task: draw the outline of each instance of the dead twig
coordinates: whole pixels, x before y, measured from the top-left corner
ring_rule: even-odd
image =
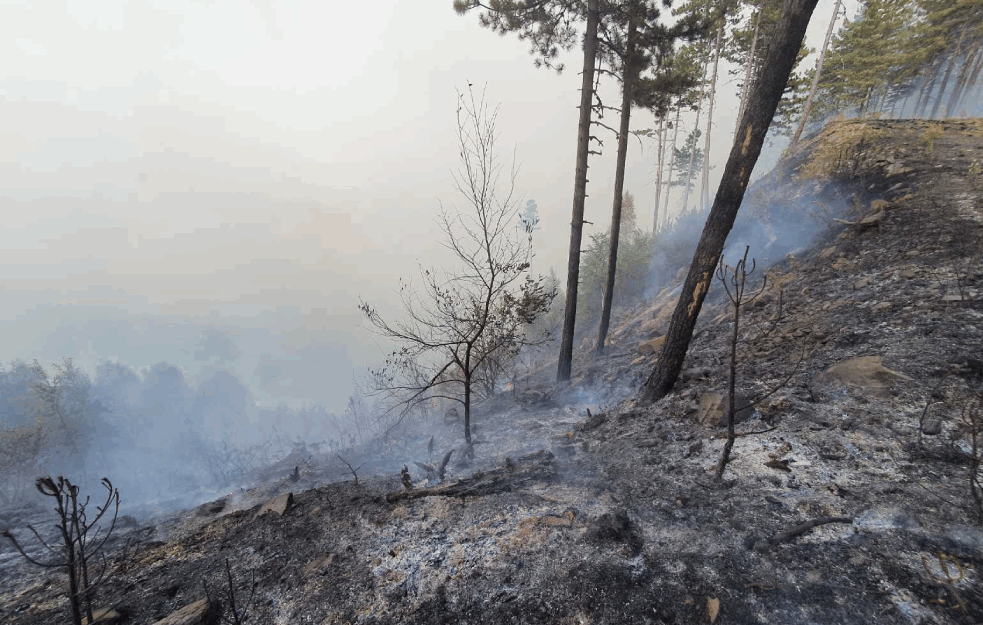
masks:
[[[434,496],[459,497],[480,496],[509,491],[536,481],[550,481],[556,477],[556,470],[553,453],[542,450],[535,453],[506,463],[505,467],[483,472],[479,472],[470,477],[452,483],[426,488],[411,489],[407,484],[409,477],[408,469],[404,467],[403,475],[404,491],[393,492],[386,496],[387,502],[392,503],[405,500]]]
[[[765,547],[773,547],[783,543],[788,542],[795,538],[816,527],[833,523],[853,524],[853,518],[849,517],[821,517],[800,524],[776,535],[766,541]]]
[[[942,575],[938,576],[930,569],[927,557],[923,554],[921,558],[924,570],[929,577],[949,590],[955,599],[957,604],[964,616],[968,615],[968,610],[962,597],[956,586],[956,584],[964,579],[965,575],[965,569],[955,558],[941,552],[936,555]]]
[[[351,464],[339,455],[341,454],[336,454],[339,459],[347,466],[354,477],[354,482],[356,486],[360,483],[359,482],[357,474],[357,470],[360,470],[364,465],[364,463],[360,465],[356,468],[353,468]]]

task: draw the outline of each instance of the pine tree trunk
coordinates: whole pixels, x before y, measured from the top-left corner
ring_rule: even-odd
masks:
[[[953,116],[957,110],[964,94],[968,79],[978,56],[983,53],[983,42],[975,50],[966,55],[955,87],[947,105],[947,117]]]
[[[664,165],[664,146],[665,142],[663,136],[665,129],[665,121],[664,117],[660,117],[659,121],[658,138],[658,147],[657,166],[655,190],[655,205],[653,223],[653,236],[659,232],[660,215],[662,177]]]
[[[938,71],[941,66],[942,61],[942,57],[940,56],[934,59],[926,75],[919,98],[919,102],[916,106],[916,118],[922,118],[926,115],[928,106],[934,92],[934,88],[938,78]]]
[[[712,77],[709,95],[709,104],[705,142],[703,167],[701,187],[701,201],[700,205],[701,211],[709,206],[709,174],[710,148],[716,88],[723,29],[726,19],[726,15],[721,15],[716,37]]]
[[[668,219],[669,202],[672,185],[675,162],[675,156],[678,137],[679,123],[681,111],[681,106],[677,108],[673,131],[673,139],[670,150],[671,157],[669,163],[668,179],[665,191],[664,214]]]
[[[822,72],[825,56],[827,52],[838,16],[841,4],[841,0],[836,0],[834,7],[833,16],[829,24],[823,46],[816,64],[816,68],[807,99],[802,113],[802,117],[789,146],[790,151],[796,146],[807,123]]]
[[[742,86],[738,117],[738,125],[743,116],[746,108],[747,99],[750,88],[750,83],[759,34],[760,21],[762,10],[760,1],[757,7],[758,10],[755,17],[755,23],[751,46],[745,70],[745,78]],[[737,130],[735,129],[735,137]]]
[[[568,275],[563,326],[557,372],[557,382],[565,382],[570,380],[572,368],[573,345],[575,329],[581,248],[582,240],[589,150],[591,115],[593,100],[593,91],[597,46],[600,0],[589,0],[587,21],[584,39],[584,57],[582,81],[574,196],[572,212],[568,267]]]
[[[716,267],[736,218],[751,174],[791,73],[817,0],[785,0],[782,18],[778,23],[759,73],[749,96],[746,114],[740,119],[737,137],[730,153],[717,194],[671,320],[665,342],[655,368],[639,392],[642,402],[651,402],[666,396],[675,384],[682,366],[702,304],[709,289]]]
[[[636,17],[634,9],[629,9],[629,18],[625,54],[623,62],[621,117],[618,138],[617,157],[609,248],[607,280],[603,297],[600,323],[595,351],[596,355],[602,355],[610,322],[616,276],[626,162],[632,100],[632,84],[634,78],[631,73],[631,61],[635,52],[636,26]]]
[[[971,72],[967,80],[967,84],[964,91],[963,97],[964,99],[966,94],[971,94],[977,91],[978,81],[980,76],[983,71],[983,48],[982,46],[974,67]]]
[[[683,210],[684,212],[688,210],[688,204],[690,193],[690,183],[694,176],[695,158],[698,146],[697,141],[697,137],[694,137],[693,143],[690,147],[690,152],[684,191]],[[694,129],[694,133],[699,130],[699,126],[705,93],[701,86],[700,94],[698,100]],[[709,58],[704,61],[701,79],[705,79]]]
[[[964,27],[957,42],[954,53],[950,56],[946,71],[937,97],[934,105],[932,109],[931,118],[935,119],[938,114],[943,99],[947,89],[948,83],[955,66],[958,62],[962,49],[962,45],[969,27]]]

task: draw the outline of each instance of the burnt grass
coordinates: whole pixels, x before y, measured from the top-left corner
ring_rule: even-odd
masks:
[[[489,441],[472,464],[452,471],[448,484],[510,467],[539,442],[554,455],[548,472],[483,495],[386,500],[402,490],[398,459],[355,482],[342,471],[323,473],[317,483],[274,480],[211,505],[164,518],[138,521],[121,530],[109,563],[121,567],[99,591],[97,605],[116,608],[122,623],[151,623],[206,595],[227,606],[224,561],[229,560],[240,605],[256,587],[247,623],[667,623],[983,623],[983,531],[969,491],[968,462],[957,421],[970,393],[983,386],[983,122],[960,120],[948,122],[880,121],[831,125],[756,184],[766,199],[759,216],[838,203],[847,210],[828,215],[813,246],[768,269],[771,285],[744,313],[751,340],[742,344],[737,387],[751,398],[781,385],[738,430],[750,435],[739,437],[723,481],[711,475],[724,441],[721,427],[697,422],[699,398],[725,386],[730,319],[718,284],[710,293],[681,380],[670,396],[654,405],[638,405],[631,396],[651,370],[653,356],[636,357],[643,323],[661,312],[648,307],[619,312],[608,356],[598,360],[579,353],[572,386],[558,390],[544,382],[514,397],[501,397],[478,412],[479,434]],[[0,562],[0,622],[19,625],[65,622],[68,611],[57,572],[40,571],[13,557],[5,543]],[[835,363],[859,356],[877,356],[896,374],[887,388],[823,387],[815,377]],[[295,503],[285,514],[255,515],[260,500],[290,491]],[[849,521],[825,523],[780,541],[775,537],[806,521],[833,517]],[[0,518],[15,530],[44,512],[27,509]],[[805,174],[825,146],[838,141],[844,147],[826,152],[823,172]],[[583,399],[605,392],[616,398],[602,410]],[[876,224],[855,225],[878,210],[877,199],[888,202]],[[437,447],[451,449],[459,433],[448,431]],[[783,315],[769,335],[759,336],[775,317],[781,300]]]

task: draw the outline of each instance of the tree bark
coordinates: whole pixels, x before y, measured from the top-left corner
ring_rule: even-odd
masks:
[[[738,125],[738,132],[726,165],[720,185],[671,320],[666,339],[656,366],[640,391],[640,401],[650,402],[660,399],[670,392],[679,375],[702,304],[708,291],[718,262],[737,215],[751,174],[792,70],[817,0],[785,0],[782,17],[769,44],[758,76],[753,85],[746,110]]]
[[[983,49],[983,42],[976,49],[967,54],[962,67],[956,84],[947,105],[947,117],[954,116],[963,97],[967,83],[973,67],[976,63],[977,58]]]
[[[977,91],[977,82],[981,73],[983,70],[983,48],[982,46],[980,52],[973,68],[967,80],[967,85],[961,99],[965,99],[967,93],[971,94]]]
[[[716,38],[714,56],[713,70],[709,95],[709,103],[706,136],[705,141],[703,168],[701,184],[701,196],[700,205],[701,211],[709,205],[709,160],[712,125],[718,69],[723,31],[724,24],[726,20],[726,16],[722,14],[718,28]]]
[[[690,152],[690,156],[687,168],[687,177],[684,191],[683,210],[684,212],[688,210],[688,203],[690,195],[690,184],[694,176],[695,157],[698,147],[697,140],[695,137]],[[705,97],[706,93],[701,84],[698,101],[694,128],[698,131],[703,105],[703,101]],[[709,59],[707,57],[704,61],[702,71],[701,80],[705,79]],[[704,161],[706,158],[706,154],[704,154]]]
[[[945,95],[947,86],[954,68],[958,62],[962,49],[963,41],[968,30],[968,27],[964,27],[957,42],[955,50],[950,57],[946,71],[937,97],[931,112],[931,118],[935,119],[938,113]]]
[[[673,140],[670,149],[671,157],[669,161],[669,170],[665,193],[665,199],[663,212],[666,217],[668,216],[669,198],[671,191],[675,162],[675,155],[678,137],[679,124],[682,105],[676,108],[676,114],[673,131]]]
[[[600,0],[589,0],[587,21],[584,39],[584,53],[575,181],[571,225],[565,310],[557,372],[557,382],[568,382],[571,376],[579,278],[580,258],[582,239],[589,150],[591,115],[593,100],[593,91],[597,46],[597,33],[599,20]]]
[[[938,78],[938,72],[941,66],[942,60],[941,54],[934,59],[927,72],[916,104],[915,115],[916,118],[923,118],[927,112],[928,105],[934,92],[934,88]]]
[[[653,235],[657,234],[659,229],[661,197],[662,189],[662,177],[664,166],[664,139],[663,135],[665,128],[665,121],[664,117],[659,117],[658,142],[658,146],[657,167],[655,189],[655,205],[653,223]]]
[[[623,63],[621,117],[618,138],[617,160],[609,244],[608,273],[602,304],[601,316],[595,352],[596,355],[602,355],[610,322],[616,276],[618,251],[622,213],[623,194],[632,101],[633,76],[631,68],[634,54],[637,25],[635,11],[630,9],[624,59]]]
[[[751,87],[750,83],[752,75],[752,70],[754,66],[754,59],[756,52],[759,34],[760,20],[763,9],[760,1],[757,6],[758,10],[755,17],[755,23],[751,46],[746,67],[744,84],[742,86],[738,116],[739,120],[743,118],[746,108],[747,100]]]
[[[838,16],[841,4],[841,0],[836,0],[834,7],[833,16],[830,21],[822,49],[818,58],[816,68],[807,99],[802,112],[802,117],[794,135],[791,140],[789,148],[790,150],[794,148],[798,142],[807,123],[822,72],[825,56],[827,52]]]

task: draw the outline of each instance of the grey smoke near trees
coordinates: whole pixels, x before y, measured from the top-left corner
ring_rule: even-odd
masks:
[[[785,0],[781,19],[772,38],[761,69],[751,88],[746,109],[738,125],[738,131],[712,208],[678,300],[656,367],[641,389],[640,397],[643,401],[652,402],[667,395],[677,380],[702,306],[729,234],[734,224],[752,172],[796,59],[817,0]]]
[[[545,278],[534,278],[528,273],[533,233],[527,227],[526,238],[514,228],[519,215],[515,189],[516,165],[500,179],[503,167],[496,151],[496,109],[490,110],[483,94],[477,99],[470,85],[466,94],[460,94],[457,120],[460,166],[455,176],[455,187],[466,207],[443,209],[438,224],[443,234],[441,242],[450,252],[454,264],[446,269],[422,268],[419,287],[404,283],[399,292],[405,314],[397,321],[386,320],[371,304],[361,300],[359,307],[377,334],[397,343],[383,366],[371,373],[371,385],[402,417],[415,407],[441,400],[461,403],[464,410],[464,439],[471,446],[471,414],[474,392],[481,386],[487,395],[494,393],[497,378],[523,345],[530,343],[524,330],[550,308],[555,292],[546,291]]]
[[[344,449],[377,432],[373,407],[362,404],[357,424],[347,415],[336,415],[317,403],[295,409],[282,405],[274,409],[257,407],[247,386],[231,372],[220,369],[197,384],[189,380],[181,369],[164,361],[141,371],[120,362],[102,361],[91,375],[68,358],[51,366],[15,360],[0,367],[0,504],[10,505],[29,493],[38,474],[76,475],[81,483],[97,475],[113,475],[114,483],[132,494],[128,499],[134,504],[175,499],[190,504],[198,494],[248,480],[252,471],[304,448]]]

